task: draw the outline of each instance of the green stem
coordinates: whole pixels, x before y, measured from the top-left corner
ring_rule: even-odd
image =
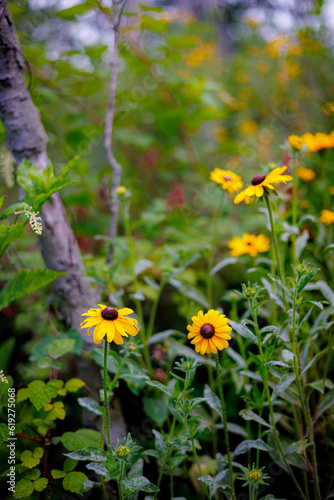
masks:
[[[107,434],[108,446],[110,450],[111,448],[111,441],[110,428],[109,415],[108,406],[107,385],[107,363],[108,343],[106,339],[105,338],[104,355],[104,400],[105,416],[105,420],[107,428]]]
[[[148,370],[151,377],[153,373],[145,332],[145,327],[142,308],[140,300],[134,298],[135,302],[137,315],[138,315],[140,324],[140,331],[141,341],[143,345],[143,350],[146,367]],[[130,262],[133,278],[133,284],[135,293],[139,292],[138,291],[138,283],[137,276],[135,272],[135,262],[131,232],[130,223],[128,212],[124,202],[123,203],[123,208],[125,228],[128,241],[128,246],[130,254]]]
[[[219,193],[216,211],[214,219],[213,228],[212,238],[210,252],[208,263],[207,280],[207,297],[210,307],[213,307],[212,300],[212,277],[211,272],[213,265],[214,256],[217,238],[218,228],[219,219],[221,214],[223,203],[223,190],[221,189]]]
[[[267,369],[263,362],[264,359],[261,338],[261,335],[259,329],[256,312],[255,311],[254,300],[253,298],[249,300],[250,307],[252,311],[253,319],[258,342],[258,347],[260,355],[263,365],[263,382],[267,397],[269,408],[271,424],[273,431],[274,437],[282,459],[293,481],[303,500],[307,500],[291,468],[289,464],[286,459],[278,434],[274,417],[274,413],[272,401],[269,387]]]
[[[311,452],[314,480],[315,494],[316,500],[321,500],[321,495],[320,490],[317,464],[313,429],[308,401],[304,397],[304,386],[303,379],[300,379],[299,375],[298,362],[300,363],[300,355],[298,347],[298,341],[296,329],[296,313],[297,309],[298,287],[298,280],[294,289],[293,306],[292,329],[292,336],[294,360],[294,370],[296,381],[297,389],[309,435],[309,439],[313,446]]]
[[[108,500],[108,497],[105,486],[105,480],[103,476],[101,476],[101,485],[103,493],[105,500]]]
[[[147,329],[146,339],[148,342],[153,333],[156,314],[161,294],[164,287],[165,283],[164,279],[162,279],[159,289],[158,293],[152,305],[149,321]]]
[[[164,460],[161,466],[157,484],[157,488],[160,488],[160,485],[165,467],[168,459],[169,459],[171,447],[172,442],[175,428],[176,419],[177,418],[173,417],[172,425],[171,428],[167,443],[167,448]],[[157,498],[158,492],[156,492],[154,498],[154,500],[158,499]]]
[[[293,175],[293,186],[292,209],[292,226],[296,228],[297,222],[297,203],[298,183],[298,179],[296,171],[297,169],[297,153],[293,151],[292,155]],[[296,234],[293,233],[291,239],[292,243],[291,252],[291,258],[293,264],[296,259]]]
[[[119,500],[123,500],[124,496],[123,495],[123,487],[119,482],[118,486],[119,492]],[[121,467],[121,481],[123,480],[124,476],[124,460],[122,460]]]
[[[276,260],[277,264],[277,268],[279,276],[283,284],[285,284],[285,274],[283,271],[282,265],[279,252],[278,242],[277,238],[275,225],[273,217],[272,209],[270,200],[268,195],[267,194],[264,196],[267,206],[271,229],[273,243],[275,251]],[[285,305],[286,310],[288,310],[289,309],[286,297],[285,292],[286,291],[282,290],[284,303]]]
[[[233,475],[232,460],[231,456],[229,440],[227,424],[227,419],[225,403],[223,391],[219,361],[218,353],[215,356],[216,362],[217,382],[218,390],[221,402],[222,410],[222,415],[224,430],[225,440],[225,444],[228,458],[228,462],[230,479],[232,494],[232,500],[236,500],[236,496],[235,492]]]

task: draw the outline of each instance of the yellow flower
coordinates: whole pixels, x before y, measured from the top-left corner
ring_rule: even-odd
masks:
[[[307,147],[310,152],[316,152],[334,147],[334,130],[329,134],[319,132],[314,135],[308,132],[303,134],[301,138],[303,142]]]
[[[288,167],[286,166],[282,167],[278,167],[271,171],[267,176],[259,174],[254,176],[252,180],[252,185],[248,187],[243,191],[236,196],[233,203],[237,204],[243,201],[249,203],[251,198],[255,196],[259,198],[262,197],[265,192],[274,191],[276,187],[272,185],[274,184],[285,183],[292,180],[292,177],[288,175],[282,175]]]
[[[334,186],[330,186],[328,189],[329,194],[333,196],[334,196]]]
[[[216,310],[211,309],[205,314],[200,310],[197,315],[192,317],[192,325],[187,326],[188,332],[188,339],[192,339],[190,343],[195,344],[195,351],[203,355],[206,353],[217,353],[217,349],[221,350],[228,347],[228,342],[231,338],[230,333],[232,329],[228,324],[228,318],[221,314]]]
[[[230,170],[224,170],[216,168],[210,173],[210,179],[217,183],[217,184],[221,184],[223,190],[228,190],[229,194],[233,194],[244,186],[240,176],[236,174]]]
[[[267,252],[270,247],[270,240],[271,239],[262,234],[258,235],[244,233],[241,238],[236,236],[235,236],[229,241],[228,246],[231,250],[231,256],[237,257],[248,253],[251,257],[256,257],[260,253]]]
[[[288,139],[290,146],[295,150],[300,150],[302,147],[304,143],[300,136],[295,135],[291,135]]]
[[[125,317],[130,314],[134,312],[131,308],[124,308],[117,310],[116,308],[99,304],[100,308],[98,309],[91,308],[87,312],[82,314],[82,316],[89,316],[80,325],[81,329],[88,328],[87,334],[90,336],[89,330],[94,326],[93,339],[95,344],[99,344],[106,335],[108,343],[114,341],[118,345],[125,343],[122,337],[128,337],[128,335],[135,336],[139,331],[137,319]]]
[[[124,186],[120,186],[116,189],[116,193],[119,195],[124,195],[127,191],[126,187]]]
[[[242,133],[246,134],[247,135],[253,135],[257,132],[258,128],[258,124],[253,120],[248,120],[241,123],[240,126]]]
[[[303,167],[298,167],[296,171],[298,177],[301,179],[306,182],[313,180],[315,177],[316,176],[314,171],[311,169]]]
[[[334,223],[334,212],[329,210],[325,210],[327,209],[321,211],[321,215],[319,219],[320,221],[321,222],[327,225]]]
[[[334,102],[327,102],[323,107],[322,109],[324,113],[328,114],[326,115],[330,115],[334,114]]]

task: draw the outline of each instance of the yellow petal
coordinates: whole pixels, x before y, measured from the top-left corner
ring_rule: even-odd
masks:
[[[135,313],[134,312],[132,309],[128,308],[121,308],[123,309],[119,309],[118,312],[119,316],[123,316],[131,314]]]

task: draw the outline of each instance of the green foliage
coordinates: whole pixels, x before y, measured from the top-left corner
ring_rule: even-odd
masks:
[[[12,302],[26,295],[29,295],[36,292],[41,288],[49,284],[66,273],[44,269],[32,269],[28,270],[23,270],[6,283],[0,294],[0,310],[8,306]]]

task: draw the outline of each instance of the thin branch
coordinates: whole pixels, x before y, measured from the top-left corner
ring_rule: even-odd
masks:
[[[119,30],[121,15],[126,1],[112,0],[113,6],[113,23],[114,41],[112,62],[110,78],[109,93],[109,102],[106,117],[104,135],[104,149],[109,164],[113,171],[113,175],[110,198],[106,200],[111,216],[109,231],[109,237],[114,240],[117,234],[118,210],[118,202],[117,189],[120,183],[122,167],[116,159],[113,153],[112,146],[113,123],[115,110],[115,99],[117,84],[117,68],[119,48]],[[113,244],[111,243],[109,247],[107,259],[107,264],[111,263],[113,259]]]

